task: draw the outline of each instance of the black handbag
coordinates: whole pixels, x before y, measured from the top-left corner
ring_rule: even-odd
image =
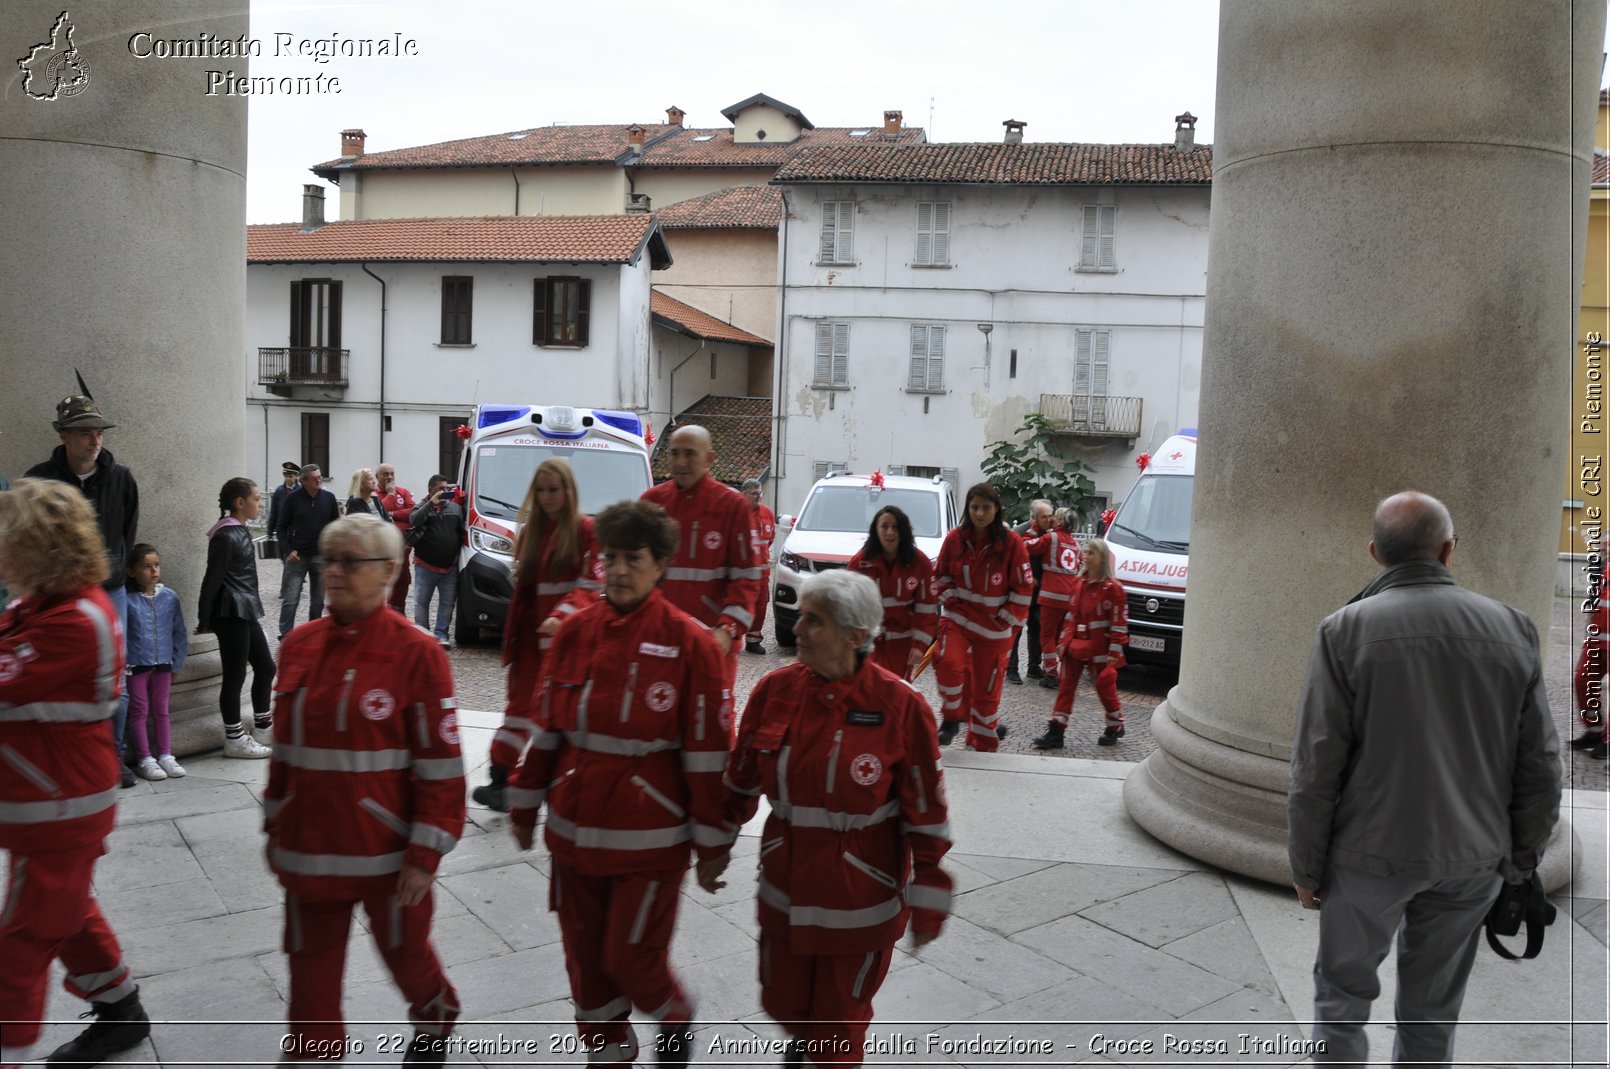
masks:
[[[1553,923],[1557,915],[1556,907],[1548,901],[1541,882],[1535,874],[1517,884],[1505,881],[1485,920],[1485,931],[1488,944],[1497,954],[1508,960],[1532,959],[1537,957],[1542,948],[1546,926]],[[1521,954],[1512,953],[1499,940],[1500,936],[1515,936],[1524,922],[1526,930],[1526,946]]]
[[[404,538],[405,544],[411,548],[417,547],[425,538],[427,531],[427,524],[412,525],[405,533]]]
[[[275,535],[271,534],[258,541],[258,554],[260,559],[280,559],[279,543]]]

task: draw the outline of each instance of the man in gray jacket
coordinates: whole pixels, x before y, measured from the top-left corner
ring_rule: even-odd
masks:
[[[1561,794],[1558,740],[1548,712],[1536,628],[1526,614],[1456,585],[1447,566],[1458,540],[1446,507],[1430,496],[1408,491],[1385,499],[1376,509],[1370,553],[1384,570],[1352,603],[1322,621],[1312,650],[1296,726],[1288,807],[1290,865],[1302,906],[1322,910],[1315,975],[1315,1039],[1326,1046],[1319,1060],[1363,1063],[1369,1054],[1363,1027],[1379,989],[1377,970],[1400,927],[1395,1061],[1451,1062],[1455,1027],[1484,919],[1504,877],[1518,879],[1535,868],[1556,819]]]

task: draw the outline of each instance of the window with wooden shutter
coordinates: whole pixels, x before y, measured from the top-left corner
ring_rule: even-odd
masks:
[[[438,465],[437,472],[453,483],[461,482],[459,476],[462,457],[467,442],[457,434],[457,427],[471,422],[473,415],[438,417]]]
[[[817,323],[815,334],[815,360],[812,385],[822,387],[848,387],[848,346],[849,324],[839,323]]]
[[[949,223],[952,205],[948,202],[917,202],[917,231],[914,264],[941,267],[949,264]]]
[[[302,412],[300,416],[301,461],[303,465],[317,465],[327,481],[331,475],[329,448],[329,414],[324,412]]]
[[[921,326],[913,325],[911,329],[910,364],[907,389],[915,391],[939,391],[943,389],[943,377],[945,326]]]
[[[1108,381],[1110,346],[1110,331],[1082,329],[1075,332],[1075,352],[1073,394],[1073,417],[1076,422],[1104,424]]]
[[[291,315],[288,372],[293,381],[306,381],[340,377],[341,315],[342,282],[328,279],[304,279],[291,282],[290,307]]]
[[[585,348],[590,342],[590,279],[574,277],[536,278],[534,285],[534,311],[533,344],[540,346]]]
[[[468,276],[444,276],[442,280],[441,344],[471,345],[473,278]]]
[[[1116,207],[1108,205],[1087,205],[1082,208],[1082,236],[1079,266],[1080,270],[1116,270],[1115,247],[1115,225]]]
[[[831,201],[823,203],[823,214],[819,256],[819,263],[852,263],[854,258],[853,239],[853,223],[856,205],[853,201]]]

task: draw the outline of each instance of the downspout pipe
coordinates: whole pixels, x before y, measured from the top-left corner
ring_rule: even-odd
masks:
[[[360,268],[381,286],[381,309],[379,339],[379,409],[378,434],[379,440],[378,463],[385,463],[386,425],[385,377],[386,373],[386,333],[387,311],[387,291],[386,282],[373,272],[366,263],[361,263]]]
[[[514,198],[513,215],[519,216],[520,212],[521,186],[516,169],[511,166],[510,171],[514,184]]]
[[[674,402],[674,378],[677,371],[684,366],[707,347],[708,339],[700,338],[700,344],[681,361],[671,369],[668,379],[668,411],[667,415],[668,425],[676,419],[677,411]]]
[[[772,508],[776,511],[781,509],[778,485],[788,474],[784,459],[786,442],[786,416],[784,395],[789,334],[786,313],[786,275],[788,263],[788,240],[791,209],[788,190],[784,187],[780,192],[783,204],[781,226],[782,232],[778,292],[778,322],[774,364],[774,447],[775,453],[773,471],[776,477],[769,482],[773,499]]]

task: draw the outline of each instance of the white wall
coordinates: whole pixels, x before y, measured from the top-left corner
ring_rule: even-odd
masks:
[[[1074,333],[1078,327],[1111,332],[1108,396],[1143,397],[1142,434],[1131,449],[1125,439],[1077,447],[1095,469],[1096,490],[1121,500],[1134,480],[1133,457],[1196,418],[1200,384],[1209,194],[1204,188],[853,187],[785,186],[790,211],[780,255],[783,290],[779,323],[780,411],[785,418],[778,461],[779,500],[788,508],[807,491],[815,460],[847,461],[858,471],[895,464],[958,468],[963,486],[979,480],[985,444],[1009,437],[1044,394],[1072,393]],[[912,324],[944,325],[947,329],[943,393],[928,394],[906,391]],[[1088,203],[1116,205],[1116,272],[1078,271],[1081,207]],[[815,325],[822,321],[850,323],[848,390],[812,388]],[[912,266],[918,201],[949,201],[952,206],[949,268]],[[817,264],[823,200],[856,200],[854,264]],[[991,323],[988,372],[980,323]],[[1017,377],[1010,375],[1011,350],[1017,350]]]
[[[747,346],[709,341],[656,326],[653,331],[654,352],[649,411],[657,430],[668,425],[669,419],[706,396],[750,396],[750,350]],[[710,374],[714,356],[715,375]]]

